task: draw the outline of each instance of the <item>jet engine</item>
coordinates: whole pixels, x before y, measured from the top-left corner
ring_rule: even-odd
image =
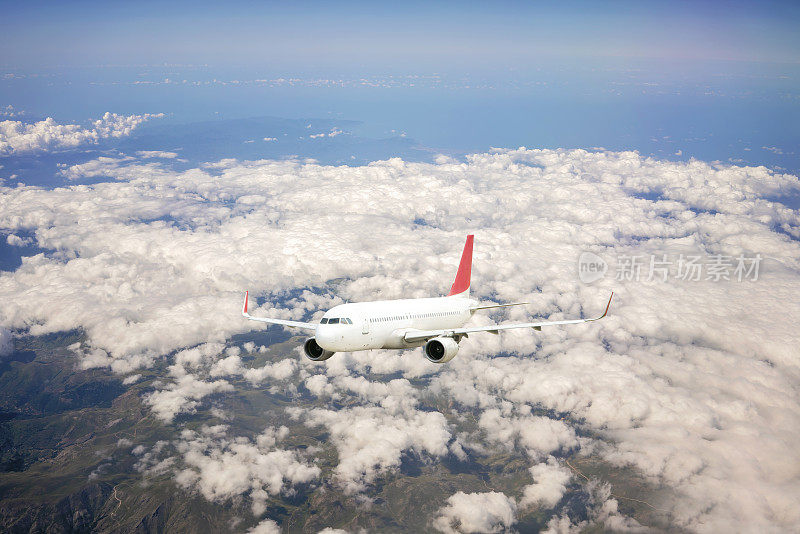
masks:
[[[437,337],[429,340],[425,345],[424,350],[426,358],[431,362],[440,364],[448,362],[454,358],[458,351],[459,345],[452,337]]]
[[[312,337],[305,342],[303,347],[305,355],[312,361],[323,361],[328,359],[335,354],[334,352],[325,350],[317,344],[316,340]]]

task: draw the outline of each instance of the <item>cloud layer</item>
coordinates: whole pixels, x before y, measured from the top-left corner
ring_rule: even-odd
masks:
[[[103,158],[64,171],[77,185],[51,190],[24,186],[0,189],[0,229],[32,235],[47,253],[27,258],[15,272],[0,273],[0,327],[40,333],[83,327],[88,343],[76,349],[85,366],[103,366],[130,373],[178,350],[163,387],[146,399],[164,422],[192,412],[210,394],[225,394],[234,378],[301,386],[327,403],[346,398],[357,401],[346,409],[323,408],[292,413],[306,425],[326,427],[340,456],[334,482],[353,492],[364,491],[411,453],[430,458],[478,454],[481,448],[519,450],[531,460],[531,480],[517,506],[555,506],[564,490],[564,466],[549,458],[571,453],[596,454],[614,465],[636,468],[653,482],[674,488],[676,499],[662,504],[675,524],[697,531],[793,529],[800,525],[800,456],[793,444],[800,440],[796,325],[800,323],[800,213],[773,199],[799,191],[798,178],[758,168],[657,161],[630,153],[519,149],[472,155],[464,163],[444,158],[433,164],[388,160],[361,167],[332,167],[294,161],[221,161],[183,171],[149,158]],[[447,292],[466,233],[476,232],[473,291],[481,299],[530,301],[529,308],[475,316],[474,324],[538,315],[556,318],[597,314],[612,287],[617,295],[608,319],[590,325],[470,337],[450,365],[434,366],[417,351],[338,355],[321,366],[293,360],[250,370],[224,343],[231,335],[255,328],[238,315],[242,290],[262,291],[267,302],[253,312],[294,319],[318,317],[319,311],[343,300],[431,296]],[[758,281],[646,277],[651,257],[762,255]],[[464,435],[440,414],[419,409],[422,394],[451,398],[455,411],[478,412],[477,427]],[[579,280],[576,261],[587,250],[610,264],[606,278],[588,286]],[[616,278],[620,257],[640,257],[644,263],[641,279]],[[610,499],[598,499],[595,520],[623,524]],[[506,528],[507,509],[499,505],[497,516],[465,520]],[[376,447],[354,428],[380,428],[386,446]],[[458,497],[439,515],[452,526],[464,497]],[[113,176],[117,182],[80,185],[92,176]],[[403,374],[389,383],[375,382],[375,374]],[[197,435],[186,439],[202,448],[212,439]],[[220,459],[233,452],[220,440]],[[334,296],[328,282],[339,279]]]
[[[5,156],[38,151],[71,149],[82,145],[95,144],[102,139],[126,137],[142,123],[153,118],[162,118],[164,113],[125,116],[107,112],[100,119],[93,121],[89,128],[76,124],[59,124],[49,117],[44,120],[33,123],[9,120],[0,121],[0,156]]]

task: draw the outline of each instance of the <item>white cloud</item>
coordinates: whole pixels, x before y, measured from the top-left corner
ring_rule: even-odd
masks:
[[[434,159],[435,163],[439,165],[448,164],[457,164],[458,160],[454,157],[443,154],[437,154]]]
[[[210,376],[214,377],[223,376],[242,376],[252,384],[255,385],[260,384],[269,379],[278,380],[285,380],[292,376],[297,370],[297,362],[288,358],[275,363],[267,363],[260,367],[252,368],[247,368],[243,366],[241,358],[238,353],[219,360],[214,363],[209,372]]]
[[[297,368],[297,364],[294,360],[287,359],[271,364],[266,364],[261,367],[251,368],[246,369],[241,375],[253,385],[260,384],[269,379],[280,380],[285,380],[291,377],[295,372]]]
[[[338,395],[361,403],[336,412],[330,406],[301,414],[305,422],[327,427],[340,454],[337,478],[355,492],[398,465],[402,455],[414,450],[434,459],[448,453],[455,441],[448,421],[418,409],[415,400],[425,393],[451,397],[456,412],[478,411],[485,448],[505,447],[491,432],[498,432],[537,462],[563,448],[598,454],[607,462],[640,471],[654,483],[673,487],[675,500],[666,504],[678,526],[692,530],[793,530],[800,524],[800,457],[796,447],[800,419],[796,327],[800,320],[796,289],[800,279],[800,212],[768,199],[800,191],[798,178],[758,168],[654,160],[632,153],[518,149],[429,164],[394,159],[359,167],[331,167],[295,161],[222,161],[180,172],[158,162],[109,157],[64,170],[67,177],[113,176],[114,182],[46,190],[34,187],[0,188],[0,229],[35,237],[38,247],[56,252],[25,258],[17,271],[0,273],[0,326],[38,333],[84,328],[87,342],[77,350],[84,367],[105,366],[127,374],[177,350],[176,364],[186,375],[175,374],[148,400],[163,420],[194,410],[208,392],[225,392],[230,382],[207,377],[218,358],[218,376],[242,376],[251,381],[298,379],[324,402]],[[266,291],[268,303],[252,312],[299,319],[344,300],[429,296],[447,292],[465,234],[476,232],[473,290],[478,298],[531,301],[529,308],[476,315],[474,324],[533,315],[564,317],[597,313],[611,288],[618,292],[608,318],[590,325],[469,337],[453,362],[439,367],[424,360],[419,350],[338,355],[321,366],[291,359],[256,370],[245,368],[222,344],[233,334],[260,327],[240,318],[241,291]],[[621,255],[760,254],[765,258],[758,282],[615,280],[613,267],[605,279],[587,287],[578,280],[576,261],[582,251],[591,251],[610,261]],[[352,422],[381,428],[390,438],[384,450],[374,450],[345,427]],[[398,393],[371,382],[367,373],[396,373],[415,382],[393,384]],[[338,278],[336,293],[301,291],[285,302],[285,291],[318,286]],[[580,427],[594,437],[576,439]],[[542,432],[525,432],[528,421]]]
[[[539,416],[531,416],[515,417],[509,413],[503,414],[501,409],[489,408],[484,410],[479,419],[479,426],[485,433],[488,441],[512,447],[517,443],[530,455],[536,457],[543,457],[561,450],[567,450],[578,446],[579,442],[574,430],[561,421]],[[510,403],[506,403],[506,411],[510,413]]]
[[[164,151],[137,151],[136,154],[141,158],[147,159],[149,158],[170,159],[174,159],[178,157],[178,155],[176,152]]]
[[[323,133],[311,134],[308,136],[312,139],[328,137],[332,138],[344,133],[346,133],[339,129],[334,127],[327,133]]]
[[[193,374],[184,374],[177,378],[175,382],[164,389],[153,392],[145,398],[145,402],[150,405],[156,416],[167,422],[171,422],[176,415],[182,413],[194,413],[201,399],[213,393],[232,390],[233,386],[225,380],[219,380],[211,382],[200,380]]]
[[[225,349],[225,345],[220,343],[205,343],[194,347],[182,350],[175,354],[175,363],[189,369],[196,369],[214,362],[217,358]]]
[[[294,360],[288,359],[255,368],[248,368],[244,366],[240,355],[242,351],[238,346],[227,346],[217,343],[205,343],[194,347],[182,350],[173,355],[174,363],[168,367],[168,377],[156,384],[157,389],[145,395],[144,400],[151,408],[157,417],[170,424],[178,414],[194,414],[202,400],[211,394],[232,391],[235,387],[226,380],[214,380],[220,377],[243,377],[253,385],[258,385],[268,379],[284,381],[291,377],[298,368]],[[83,352],[82,361],[84,368],[108,365],[114,370],[114,366],[125,359],[115,360],[99,349]],[[222,419],[228,418],[221,410],[212,408],[210,413]],[[124,384],[133,383],[141,377],[137,374],[123,380]],[[281,387],[272,384],[270,391],[282,391]],[[255,343],[247,343],[248,348],[255,349]],[[288,390],[295,391],[294,385],[287,385]],[[73,349],[80,346],[76,344]]]
[[[137,461],[134,465],[134,469],[145,475],[162,475],[172,470],[176,459],[170,456],[164,457],[169,449],[169,442],[163,440],[159,440],[148,450],[142,445],[138,445],[131,450],[131,454],[137,457]]]
[[[49,117],[45,120],[30,124],[12,120],[0,121],[0,155],[8,155],[34,151],[67,149],[88,144],[96,144],[99,140],[127,136],[142,123],[150,119],[163,117],[164,113],[123,116],[113,113],[106,112],[103,117],[93,122],[90,128],[75,124],[59,124]]]
[[[523,496],[519,503],[520,507],[524,507],[534,505],[546,508],[552,508],[559,502],[565,493],[572,474],[569,469],[559,465],[554,458],[550,457],[547,462],[540,463],[529,468],[534,483],[523,488]]]
[[[26,115],[24,110],[17,111],[12,105],[7,105],[3,108],[0,108],[0,116],[7,117],[20,117]],[[4,78],[10,77],[7,73]],[[10,76],[13,77],[13,75]]]
[[[544,532],[548,534],[564,534],[582,532],[593,526],[601,531],[638,533],[653,532],[650,528],[644,526],[633,519],[620,515],[618,508],[618,501],[611,497],[609,485],[592,481],[587,484],[585,491],[588,498],[587,519],[572,520],[566,512],[559,516],[553,516],[548,523],[548,528]]]
[[[291,490],[292,485],[308,483],[318,479],[321,469],[302,461],[295,452],[276,448],[276,444],[288,435],[287,427],[273,428],[269,427],[253,440],[240,437],[229,440],[226,436],[227,427],[223,424],[212,427],[203,427],[200,432],[186,430],[182,432],[182,438],[176,446],[185,467],[176,476],[177,483],[187,489],[196,489],[206,498],[213,501],[222,501],[246,494],[251,499],[253,514],[258,515],[265,513],[267,497]]]
[[[387,471],[399,468],[403,453],[407,451],[434,456],[445,456],[448,452],[448,443],[451,438],[446,420],[441,413],[410,410],[399,412],[377,406],[359,406],[351,408],[334,410],[328,409],[312,409],[304,412],[295,410],[290,412],[297,417],[302,416],[308,426],[320,425],[326,427],[338,452],[339,462],[333,472],[345,493],[355,493],[363,490],[379,476]]]
[[[434,528],[444,533],[489,533],[509,531],[516,520],[517,505],[513,499],[500,492],[472,493],[459,492],[447,498],[447,504],[439,510],[438,514],[433,523]]]
[[[278,523],[269,519],[265,519],[257,525],[249,530],[248,529],[248,533],[253,534],[281,534],[282,531]]]
[[[142,375],[140,374],[135,374],[127,376],[123,380],[123,385],[130,385],[135,383],[140,379]]]
[[[306,388],[316,396],[326,396],[335,399],[340,397],[336,392],[336,388],[331,384],[329,382],[326,376],[321,374],[316,374],[305,379],[304,384]]]
[[[11,246],[16,246],[20,247],[29,245],[34,241],[29,238],[22,238],[14,234],[9,234],[6,239],[7,244]]]

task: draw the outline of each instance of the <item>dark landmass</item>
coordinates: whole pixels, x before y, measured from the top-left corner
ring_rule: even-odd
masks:
[[[66,347],[84,340],[81,332],[75,331],[44,336],[16,338],[15,352],[0,362],[0,532],[108,532],[245,531],[266,517],[276,521],[288,532],[317,532],[326,527],[387,532],[431,532],[431,519],[453,492],[501,491],[518,499],[531,480],[528,468],[532,461],[520,452],[500,452],[483,456],[472,453],[466,462],[451,456],[435,460],[409,452],[404,455],[401,468],[378,479],[365,494],[371,502],[345,494],[331,480],[338,454],[323,428],[310,428],[288,417],[284,408],[322,406],[322,402],[299,386],[299,393],[275,392],[228,377],[236,391],[205,397],[197,413],[179,415],[172,425],[158,421],[142,398],[154,389],[153,383],[166,374],[169,358],[144,371],[135,385],[123,385],[121,377],[103,369],[80,370],[76,356]],[[269,426],[286,425],[291,431],[280,447],[301,450],[313,445],[321,450],[315,457],[323,476],[315,483],[297,487],[294,496],[271,496],[264,514],[255,518],[247,498],[212,502],[195,492],[183,490],[175,483],[173,471],[145,471],[135,465],[140,458],[130,452],[133,446],[153,447],[159,440],[171,444],[181,430],[222,423],[230,425],[231,435],[253,437]],[[580,457],[563,452],[576,474],[567,494],[553,510],[532,509],[521,513],[515,528],[524,533],[543,529],[551,517],[567,511],[574,520],[588,517],[591,498],[589,480],[609,482],[622,513],[658,530],[669,530],[668,517],[657,503],[668,495],[667,490],[654,487],[630,469],[613,468],[598,457]],[[254,368],[287,357],[300,341],[269,331],[234,337],[234,342],[271,343],[268,353],[242,355],[246,365]],[[421,409],[440,410],[457,432],[475,430],[477,417],[457,418],[448,398],[423,397]],[[230,421],[222,421],[212,414],[213,407],[235,415]],[[588,531],[603,531],[602,524]]]

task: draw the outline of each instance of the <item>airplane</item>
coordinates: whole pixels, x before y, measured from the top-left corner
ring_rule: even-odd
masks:
[[[424,354],[429,361],[439,364],[448,362],[456,356],[460,341],[473,333],[486,332],[497,334],[501,331],[522,328],[540,329],[544,326],[576,324],[596,321],[606,317],[613,297],[612,292],[604,313],[596,318],[537,322],[502,324],[463,328],[477,310],[523,305],[527,302],[484,305],[470,298],[473,235],[468,235],[455,279],[447,296],[443,297],[348,303],[335,306],[325,313],[318,324],[306,322],[251,316],[248,312],[248,290],[245,294],[242,315],[250,320],[314,331],[314,336],[305,340],[303,348],[305,355],[313,361],[325,361],[338,352],[348,352],[377,349],[408,349],[424,346]]]

